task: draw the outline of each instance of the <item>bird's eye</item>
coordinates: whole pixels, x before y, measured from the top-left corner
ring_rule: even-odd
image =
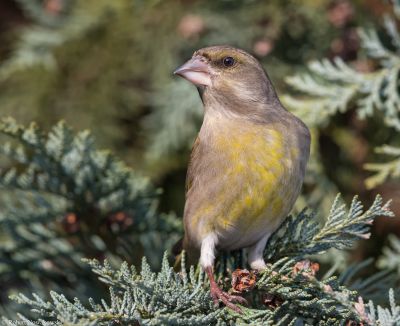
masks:
[[[223,58],[223,64],[225,67],[229,67],[233,66],[235,62],[234,58],[228,56],[228,57]]]

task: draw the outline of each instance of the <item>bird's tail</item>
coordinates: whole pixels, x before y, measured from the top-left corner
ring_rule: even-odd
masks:
[[[175,256],[177,256],[182,252],[183,248],[183,238],[179,239],[181,240],[178,240],[172,248],[172,254]]]
[[[174,267],[173,267],[176,272],[180,271],[181,267],[183,251],[183,238],[177,241],[177,242],[172,248],[172,253],[175,257]]]
[[[193,247],[187,244],[189,243],[182,238],[174,245],[172,249],[172,253],[175,257],[174,269],[175,271],[179,271],[181,270],[182,262],[183,257],[185,260],[185,268],[187,269],[192,265],[197,265],[199,256],[200,253],[198,249],[193,248]]]

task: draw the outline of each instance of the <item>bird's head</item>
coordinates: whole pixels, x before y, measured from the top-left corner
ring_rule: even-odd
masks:
[[[244,104],[265,103],[276,99],[276,94],[271,83],[259,62],[252,56],[243,50],[227,46],[213,46],[198,50],[193,54],[192,58],[176,70],[174,73],[183,77],[197,86],[204,101],[211,99],[227,106],[243,106]]]

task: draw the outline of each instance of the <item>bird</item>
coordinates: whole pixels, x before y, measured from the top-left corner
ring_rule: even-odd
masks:
[[[242,311],[235,303],[243,304],[247,301],[242,297],[229,294],[219,287],[214,276],[214,265],[217,252],[246,249],[248,261],[251,269],[258,271],[266,268],[263,253],[270,235],[279,227],[291,210],[301,190],[310,150],[310,133],[305,124],[282,105],[268,75],[257,59],[245,51],[231,46],[220,45],[207,47],[195,51],[191,59],[175,70],[174,74],[182,77],[196,86],[204,107],[203,121],[191,152],[186,179],[186,188],[184,212],[184,234],[182,245],[188,256],[196,257],[209,279],[211,297],[216,305],[221,302],[226,306],[238,312]]]

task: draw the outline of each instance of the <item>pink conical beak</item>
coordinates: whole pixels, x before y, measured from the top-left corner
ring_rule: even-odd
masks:
[[[201,56],[196,56],[191,59],[181,66],[174,71],[174,74],[179,75],[191,82],[197,86],[211,86],[211,78],[208,64],[205,58]]]

